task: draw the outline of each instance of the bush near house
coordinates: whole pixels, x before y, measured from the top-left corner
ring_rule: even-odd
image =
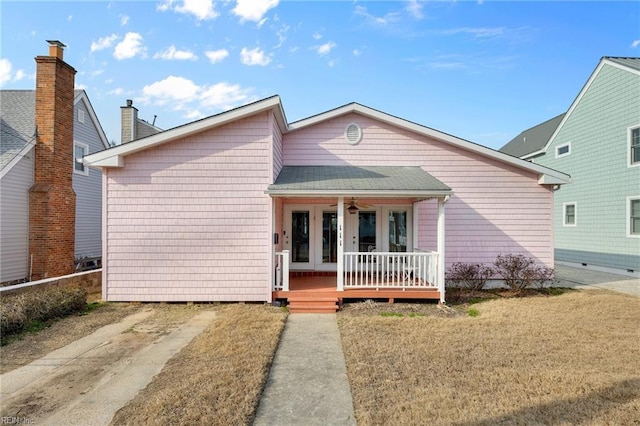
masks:
[[[473,293],[484,289],[488,280],[492,278],[502,278],[507,288],[517,293],[535,287],[542,289],[553,279],[554,269],[536,263],[535,259],[523,255],[507,254],[499,254],[492,266],[476,263],[466,263],[458,262],[453,264],[447,269],[445,277],[448,299],[454,302],[460,298],[462,293]]]
[[[73,313],[80,312],[87,308],[87,290],[80,288],[47,288],[34,290],[19,294],[3,296],[0,300],[0,332],[3,346],[10,337],[27,330],[42,328],[47,321],[67,316]]]

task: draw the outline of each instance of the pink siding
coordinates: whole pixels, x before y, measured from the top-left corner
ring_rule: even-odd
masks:
[[[484,157],[420,135],[355,114],[349,114],[311,127],[288,133],[284,137],[284,165],[322,165],[419,166],[452,188],[455,194],[446,205],[446,261],[448,265],[454,262],[492,262],[498,253],[520,253],[531,256],[548,265],[553,265],[552,216],[553,194],[551,189],[538,184],[536,175],[492,159]],[[419,239],[421,248],[436,250],[436,201],[423,201],[420,211],[420,228]],[[343,136],[346,126],[354,121],[363,129],[363,139],[356,147],[346,143]]]
[[[265,300],[271,275],[269,270],[271,242],[269,231],[271,200],[264,192],[269,183],[270,171],[271,127],[268,113],[264,113],[126,157],[124,169],[108,169],[106,176],[106,248],[107,299],[114,301],[240,301]]]

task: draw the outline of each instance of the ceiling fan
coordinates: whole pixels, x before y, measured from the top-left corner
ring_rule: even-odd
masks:
[[[371,206],[357,201],[352,197],[350,201],[345,201],[345,204],[348,204],[347,211],[351,214],[355,214],[358,210],[363,209],[370,208]],[[337,204],[332,204],[331,207],[337,206]]]

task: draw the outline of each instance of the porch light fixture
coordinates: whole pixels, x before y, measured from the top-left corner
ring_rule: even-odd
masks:
[[[359,209],[357,208],[353,202],[352,202],[350,206],[347,209],[348,213],[351,214],[355,214],[357,213]]]

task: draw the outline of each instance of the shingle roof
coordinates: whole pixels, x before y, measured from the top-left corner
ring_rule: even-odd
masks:
[[[536,151],[543,149],[559,125],[565,115],[564,113],[524,131],[502,147],[500,151],[513,156],[521,158]]]
[[[0,93],[0,170],[10,163],[13,158],[21,152],[30,141],[32,141],[35,134],[35,123],[34,119],[35,103],[35,91],[31,90],[2,90]]]
[[[360,193],[376,193],[387,192],[391,194],[395,191],[420,193],[422,195],[439,193],[446,194],[451,192],[452,189],[419,167],[373,166],[360,167],[356,166],[284,166],[277,178],[276,182],[268,187],[268,193],[284,195],[288,192],[316,194],[338,192],[347,194]]]
[[[636,70],[640,71],[640,58],[636,57],[603,57],[610,61],[630,68]]]

